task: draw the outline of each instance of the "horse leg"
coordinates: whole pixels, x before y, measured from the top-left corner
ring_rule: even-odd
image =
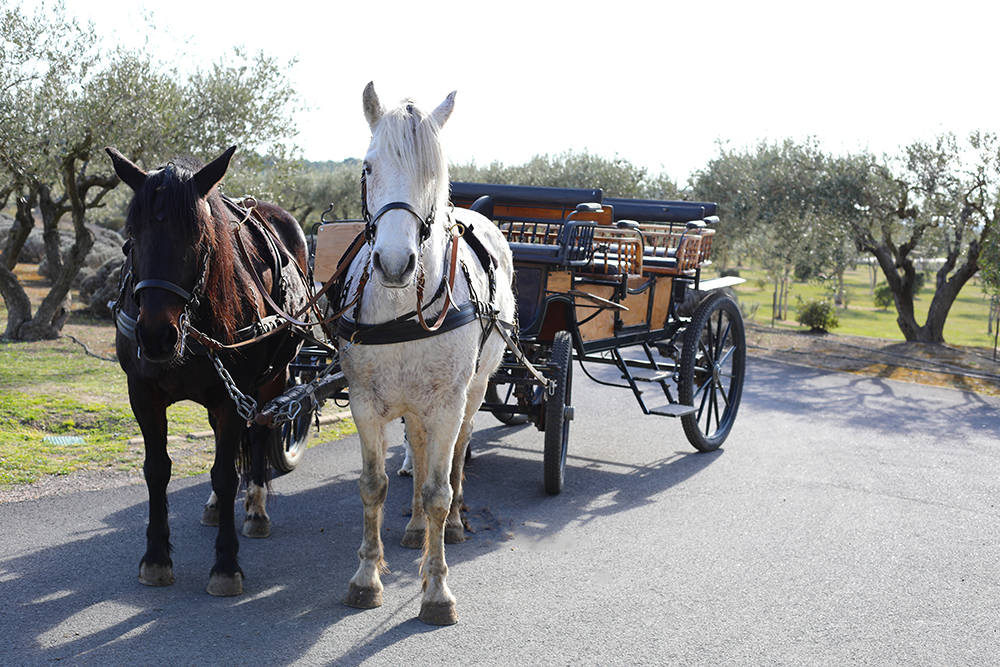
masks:
[[[272,445],[272,440],[278,437],[279,433],[276,429],[260,426],[255,424],[250,427],[251,449],[251,466],[250,470],[251,478],[248,482],[244,506],[246,513],[242,530],[243,535],[252,538],[265,538],[271,535],[271,522],[266,510],[266,497],[265,479],[267,464],[267,449]]]
[[[470,443],[473,426],[473,417],[467,414],[454,447],[450,479],[450,484],[452,491],[452,501],[446,522],[444,538],[446,544],[457,544],[465,541],[464,526],[461,515],[464,504],[464,494],[463,485],[465,456]]]
[[[206,526],[215,527],[219,525],[218,498],[214,491],[212,491],[209,498],[204,507],[201,524]],[[216,418],[209,410],[208,415],[209,422],[217,439],[218,435]]]
[[[216,541],[216,560],[210,574],[208,593],[217,596],[232,596],[241,594],[243,573],[237,559],[239,544],[235,524],[235,499],[239,484],[239,477],[236,467],[237,451],[246,426],[245,421],[236,414],[235,405],[227,402],[219,412],[218,419],[215,460],[211,472],[212,487],[218,498],[219,529]]]
[[[406,423],[407,442],[410,450],[408,455],[411,459],[411,473],[413,477],[413,493],[411,505],[411,516],[400,543],[402,547],[412,549],[422,549],[425,543],[426,519],[424,514],[421,490],[427,476],[426,455],[426,448],[427,434],[421,420],[414,415],[407,415]]]
[[[456,601],[446,582],[448,569],[445,557],[445,525],[453,503],[451,476],[456,441],[461,430],[461,424],[455,419],[427,425],[426,470],[427,476],[421,488],[422,505],[426,518],[426,535],[422,570],[423,580],[423,593],[419,620],[432,625],[450,625],[458,622]]]
[[[404,432],[404,460],[397,473],[400,476],[412,477],[413,473],[413,457],[412,448],[409,440],[409,436]],[[405,417],[403,421],[405,427]]]
[[[360,563],[359,568],[349,583],[349,589],[343,601],[345,605],[357,608],[374,608],[382,605],[383,599],[383,586],[380,580],[380,574],[385,569],[384,552],[381,535],[382,512],[388,489],[388,477],[385,471],[385,459],[387,443],[384,424],[374,419],[361,416],[362,412],[356,403],[352,406],[362,446],[362,469],[359,481],[359,488],[364,510],[364,526],[362,543],[358,552]]]
[[[471,441],[475,416],[483,401],[488,383],[489,375],[480,372],[472,381],[469,386],[462,425],[454,446],[450,479],[453,497],[445,528],[445,543],[450,544],[461,543],[465,541],[464,527],[461,516],[461,512],[464,506],[464,467]]]
[[[146,392],[130,381],[129,386],[130,401],[143,435],[145,455],[143,469],[149,500],[149,521],[146,532],[147,548],[139,566],[139,582],[151,586],[165,586],[173,584],[175,579],[172,573],[171,545],[169,539],[166,490],[170,479],[172,463],[167,452],[167,429],[166,408],[157,402]]]
[[[253,424],[250,428],[251,463],[250,470],[250,481],[248,482],[245,503],[246,514],[242,531],[244,536],[255,538],[265,538],[271,535],[271,522],[266,510],[267,492],[266,488],[267,476],[271,464],[270,454],[280,435],[279,430]],[[273,380],[260,388],[257,397],[258,405],[264,405],[283,393],[287,385],[288,375],[287,370]]]
[[[213,490],[208,500],[207,500],[203,510],[203,515],[201,520],[201,524],[206,526],[215,527],[219,525],[218,497]]]

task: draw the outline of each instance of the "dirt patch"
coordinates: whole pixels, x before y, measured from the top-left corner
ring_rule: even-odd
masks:
[[[862,375],[953,388],[1000,397],[1000,363],[993,358],[992,351],[962,348],[945,345],[910,343],[830,333],[820,334],[774,329],[747,323],[747,347],[749,356],[768,358],[801,365]]]

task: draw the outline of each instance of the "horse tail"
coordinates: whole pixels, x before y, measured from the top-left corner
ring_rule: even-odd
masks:
[[[276,435],[275,431],[267,427],[252,424],[243,433],[237,453],[236,465],[240,476],[242,486],[248,489],[251,482],[266,489],[270,494],[271,484],[271,470],[273,466],[273,454],[270,439]]]

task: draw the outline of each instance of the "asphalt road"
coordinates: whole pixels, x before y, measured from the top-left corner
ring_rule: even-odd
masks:
[[[542,491],[541,435],[531,427],[502,427],[488,414],[481,415],[473,442],[476,457],[466,476],[471,540],[446,550],[461,620],[455,627],[431,628],[416,621],[420,591],[417,553],[398,547],[406,520],[412,481],[391,475],[385,525],[388,565],[384,607],[360,612],[339,603],[355,567],[362,523],[357,481],[360,458],[357,437],[312,448],[297,471],[275,481],[270,540],[241,540],[241,560],[248,577],[242,598],[214,598],[205,593],[216,531],[198,524],[209,487],[207,476],[175,481],[170,492],[176,584],[163,590],[139,585],[136,572],[144,547],[146,504],[142,485],[0,504],[0,658],[4,665],[871,665],[996,665],[1000,640],[1000,555],[998,547],[999,400],[968,393],[798,367],[751,358],[745,395],[734,431],[722,451],[698,455],[686,442],[679,421],[642,415],[628,391],[601,388],[574,372],[575,421],[572,426],[566,488],[559,497],[546,497]],[[397,446],[389,462],[391,474],[402,459]]]

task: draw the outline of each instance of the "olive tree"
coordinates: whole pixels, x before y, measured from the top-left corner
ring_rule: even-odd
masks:
[[[981,252],[995,245],[997,218],[1000,213],[1000,145],[995,135],[975,132],[963,146],[949,133],[929,141],[919,141],[907,146],[899,156],[879,159],[864,154],[842,162],[839,175],[843,221],[859,250],[873,256],[884,274],[897,311],[897,322],[906,341],[944,343],[944,327],[948,314],[960,291],[979,270]],[[934,291],[924,324],[917,322],[913,300],[922,280],[917,267],[921,261],[932,257],[943,259],[935,277]]]
[[[49,10],[42,6],[30,17],[18,6],[4,8],[0,16],[0,205],[15,204],[15,224],[0,255],[0,286],[8,311],[5,338],[29,341],[57,337],[69,314],[64,301],[95,239],[87,225],[89,212],[104,205],[106,196],[120,183],[102,149],[111,144],[140,164],[164,162],[179,153],[210,159],[232,144],[240,145],[246,173],[259,174],[265,153],[272,173],[281,175],[287,149],[283,146],[296,132],[288,116],[295,95],[278,63],[260,53],[252,57],[237,49],[231,62],[224,59],[205,70],[197,68],[182,74],[177,67],[161,63],[145,51],[104,45],[92,25],[81,24],[59,1]],[[36,312],[13,272],[20,250],[34,225],[36,210],[41,219],[52,286]],[[68,215],[75,241],[65,256],[58,247],[59,223]],[[259,178],[243,178],[246,183],[259,185]],[[239,180],[239,163],[232,180]]]
[[[537,186],[575,188],[601,188],[606,197],[616,197],[652,199],[678,199],[681,195],[676,183],[665,174],[652,174],[647,168],[638,166],[619,156],[609,159],[586,152],[568,151],[557,155],[537,155],[524,164],[508,166],[496,161],[482,168],[473,163],[462,165],[453,165],[450,169],[451,180]]]
[[[802,143],[788,140],[780,143],[761,142],[756,146],[738,151],[727,150],[720,146],[720,155],[693,178],[693,194],[695,198],[718,202],[720,206],[720,236],[723,240],[722,255],[738,251],[749,252],[764,267],[774,285],[773,310],[775,318],[787,319],[788,298],[796,266],[809,259],[818,264],[827,263],[826,244],[820,239],[824,213],[817,200],[817,185],[825,172],[827,158],[813,140]]]

